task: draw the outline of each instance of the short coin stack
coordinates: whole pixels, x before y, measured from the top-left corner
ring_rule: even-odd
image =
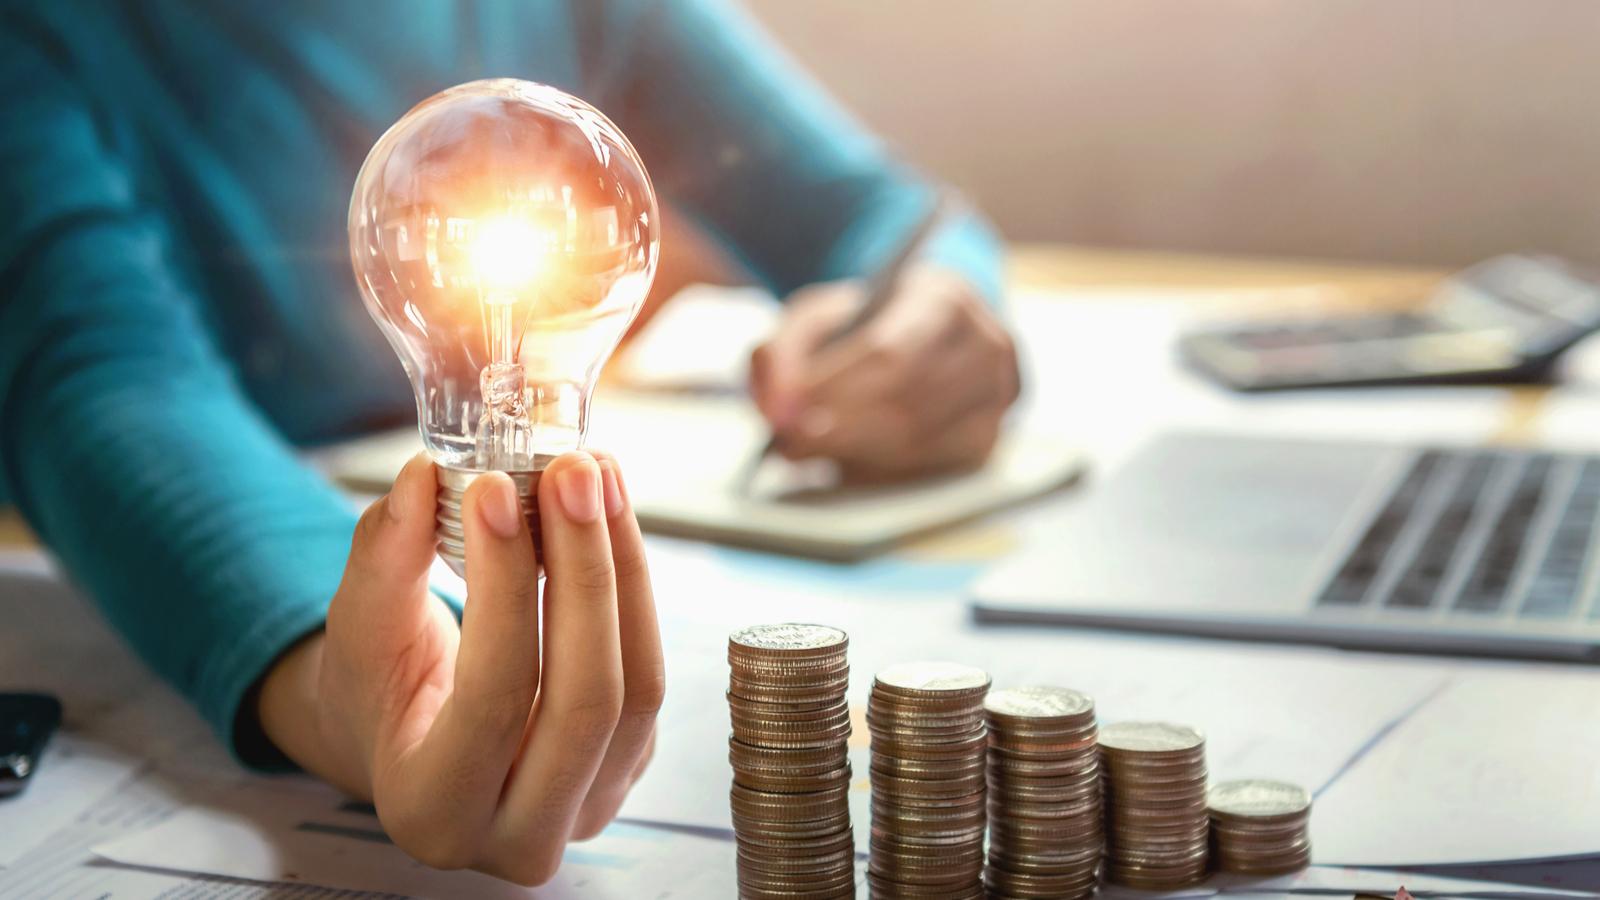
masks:
[[[1108,815],[1108,859],[1110,880],[1129,887],[1152,889],[1175,889],[1199,883],[1207,873],[1209,823],[1204,739],[1200,733],[1185,726],[1154,722],[1126,722],[1104,726],[1099,735],[1105,778],[1105,803]]]
[[[984,702],[991,678],[981,669],[952,663],[920,662],[896,665],[877,673],[870,696],[867,719],[871,733],[872,832],[868,880],[874,898],[933,897],[949,900],[983,897],[986,748]]]
[[[1094,703],[1088,696],[1065,688],[1041,686],[998,690],[989,694],[985,703],[988,725],[988,811],[990,835],[987,882],[990,898],[1083,898],[1096,889],[1104,846],[1099,758]]]
[[[1251,779],[1225,782],[1210,788],[1209,801],[1214,853],[1218,868],[1224,871],[1253,874],[1282,874],[1306,867],[1310,860],[1309,830],[1311,799],[1309,792],[1297,785],[1276,781]]]
[[[854,844],[847,801],[851,773],[846,750],[851,727],[846,692],[848,684],[847,635],[836,629],[818,625],[782,624],[751,627],[729,636],[730,687],[727,695],[731,716],[730,760],[734,773],[731,799],[742,898],[854,897]]]

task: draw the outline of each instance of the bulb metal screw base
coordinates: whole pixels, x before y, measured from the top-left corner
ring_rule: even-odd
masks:
[[[462,504],[465,490],[474,480],[485,473],[481,471],[454,468],[440,464],[436,465],[438,490],[436,519],[439,555],[458,576],[465,577],[465,561],[464,532],[462,522]],[[514,471],[507,473],[516,488],[522,512],[527,522],[538,558],[542,560],[542,546],[537,494],[541,471]]]

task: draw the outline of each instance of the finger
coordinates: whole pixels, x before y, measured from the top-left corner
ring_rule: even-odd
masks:
[[[815,397],[818,405],[800,417],[797,426],[784,436],[783,449],[792,459],[816,456],[882,468],[919,469],[935,455],[929,443],[971,416],[1007,408],[1019,392],[1014,345],[991,312],[957,280],[942,276],[917,279],[910,286],[928,293],[915,299],[927,307],[908,319],[909,299],[900,303],[896,317],[887,315],[880,330],[870,336],[871,349],[861,357],[819,374]]]
[[[909,437],[916,446],[925,446],[972,416],[1003,411],[1015,401],[1020,392],[1020,380],[1014,343],[993,312],[968,293],[954,297],[957,313],[940,339],[940,349],[924,360],[925,369],[906,382],[892,400],[907,406],[910,412]]]
[[[436,694],[449,690],[427,730],[414,744],[401,737],[394,767],[380,774],[389,801],[386,824],[408,835],[426,833],[427,840],[412,842],[431,847],[443,859],[462,865],[477,861],[482,836],[489,831],[507,776],[524,736],[539,682],[537,563],[515,488],[506,474],[492,471],[475,478],[463,494],[461,518],[464,535],[467,593],[452,679],[436,681],[419,692],[422,702],[440,702]]]
[[[970,416],[931,442],[931,449],[927,459],[928,471],[934,473],[971,469],[985,462],[998,442],[1003,430],[1005,409],[992,408],[985,412]]]
[[[581,839],[596,835],[615,817],[648,749],[665,691],[664,659],[642,535],[628,500],[619,464],[609,453],[593,452],[601,468],[606,517],[616,575],[621,658],[624,678],[624,696],[621,713],[604,759],[580,811],[574,834]]]
[[[540,680],[538,601],[538,561],[513,481],[503,472],[490,472],[475,478],[464,493],[462,509],[468,601],[464,609],[451,701],[460,717],[452,722],[467,730],[452,737],[461,741],[459,749],[473,753],[502,780],[523,738]]]
[[[342,582],[329,608],[327,627],[331,637],[373,659],[387,659],[417,631],[417,617],[438,613],[437,604],[428,600],[427,580],[436,545],[435,529],[436,477],[433,464],[425,454],[417,454],[402,469],[389,493],[369,506],[358,520]]]
[[[896,402],[906,404],[913,413],[908,428],[911,442],[921,445],[938,438],[973,416],[1006,409],[1010,402],[1011,380],[1004,375],[1003,367],[997,360],[998,348],[974,342],[933,361],[920,380],[926,389],[905,392],[895,398]]]
[[[928,415],[927,406],[941,402],[937,387],[926,381],[930,372],[940,369],[948,327],[931,327],[929,323],[943,315],[937,308],[928,316],[909,320],[902,311],[869,325],[864,332],[818,354],[816,368],[802,392],[802,410],[792,426],[778,433],[780,451],[792,460],[818,457],[839,460],[878,456],[899,451],[923,431],[921,419]]]
[[[801,427],[804,438],[781,447],[790,459],[825,458],[859,470],[876,469],[886,474],[897,472],[911,473],[943,467],[952,432],[963,432],[969,420],[995,418],[1008,407],[996,385],[965,378],[951,382],[946,390],[932,387],[922,396],[887,399],[871,406],[852,407],[835,419],[830,412],[813,432]],[[937,374],[931,374],[930,384],[938,380]]]
[[[815,437],[810,446],[814,453],[834,460],[858,474],[874,470],[880,478],[930,473],[981,461],[989,448],[978,434],[994,430],[1009,404],[1000,378],[974,376],[987,362],[982,352],[939,360],[925,376],[927,390],[886,400],[874,406],[850,410],[828,430]]]
[[[985,461],[998,441],[1004,416],[1003,410],[971,416],[936,439],[919,446],[918,451],[898,457],[886,456],[841,461],[841,469],[844,480],[851,483],[875,483],[935,476],[974,468]]]
[[[909,392],[911,375],[918,363],[919,348],[898,343],[891,333],[869,325],[870,334],[845,338],[840,344],[820,351],[796,396],[797,411],[786,426],[774,429],[780,453],[793,460],[815,457],[836,458],[845,442],[878,440],[882,434],[905,426],[893,408],[888,419],[875,418],[896,397]],[[865,433],[859,430],[865,422]]]
[[[800,408],[791,426],[778,432],[780,448],[791,459],[818,457],[838,459],[878,445],[887,438],[897,444],[911,438],[904,429],[918,427],[929,399],[934,398],[925,376],[944,357],[959,352],[973,337],[965,331],[967,303],[938,280],[912,280],[876,319],[859,332],[818,353],[799,392]]]
[[[541,689],[529,735],[508,782],[496,821],[493,852],[504,866],[529,866],[536,875],[559,862],[560,845],[572,832],[573,823],[603,761],[621,713],[625,690],[618,618],[616,575],[604,509],[599,465],[588,454],[570,453],[553,462],[540,479],[539,501],[547,577]],[[532,854],[526,849],[554,836],[561,840]]]
[[[827,350],[819,353],[801,389],[805,403],[831,407],[862,396],[876,399],[908,387],[916,373],[933,358],[957,346],[967,335],[969,301],[948,277],[923,270],[906,279],[878,316],[857,332],[844,337]]]
[[[797,293],[789,301],[789,308],[774,336],[752,355],[752,390],[759,409],[775,429],[787,428],[799,410],[799,395],[808,373],[813,367],[813,358],[824,344],[853,314],[860,301],[859,288],[853,284],[836,283],[816,286]]]
[[[653,726],[644,752],[636,765],[631,777],[632,783],[636,783],[642,777],[654,755],[656,747],[657,737],[657,729]]]

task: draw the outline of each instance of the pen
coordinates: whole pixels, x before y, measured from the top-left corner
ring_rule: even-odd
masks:
[[[860,329],[877,316],[893,297],[895,289],[904,270],[917,253],[951,204],[949,195],[942,190],[934,199],[917,224],[887,261],[870,276],[866,285],[866,298],[854,316],[819,343],[819,349],[829,346]],[[777,437],[773,434],[743,468],[736,483],[738,494],[747,495],[764,461],[777,448]]]

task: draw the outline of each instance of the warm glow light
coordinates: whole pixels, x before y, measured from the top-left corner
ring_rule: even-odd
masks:
[[[547,235],[525,220],[512,217],[502,217],[481,221],[472,240],[471,255],[473,268],[484,288],[500,291],[512,290],[527,285],[538,274],[547,245]]]

